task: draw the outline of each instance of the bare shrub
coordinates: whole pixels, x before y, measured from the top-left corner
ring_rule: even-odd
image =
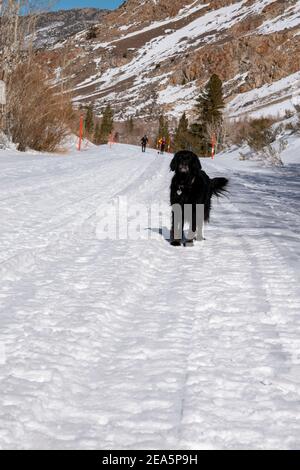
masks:
[[[284,126],[284,127],[286,131],[290,131],[292,133],[296,131],[296,129],[297,123],[296,125],[291,122],[290,122],[288,123]]]
[[[5,149],[7,148],[9,143],[7,138],[5,134],[1,131],[1,128],[0,131],[0,149]]]
[[[247,138],[249,133],[250,128],[249,119],[247,118],[242,118],[242,119],[231,121],[233,120],[227,120],[226,123],[227,133],[226,131],[227,137],[227,141],[229,145],[235,145],[239,147],[243,145],[247,142]]]
[[[215,140],[215,151],[218,151],[223,147],[226,136],[226,134],[227,130],[225,125],[221,126],[217,124],[217,125],[213,123],[209,123],[206,127],[206,138],[208,142],[212,142],[213,137]]]
[[[250,126],[250,132],[247,139],[247,142],[250,148],[258,158],[267,164],[275,166],[283,166],[281,155],[287,144],[286,140],[279,137],[283,130],[283,126],[274,124],[275,120],[271,118],[261,118],[251,121]]]
[[[244,152],[239,152],[239,159],[240,161],[244,161],[249,159],[249,156],[248,155],[243,153]]]
[[[24,151],[27,147],[39,151],[46,151],[51,152],[56,151],[61,143],[69,133],[69,126],[73,116],[73,112],[70,99],[68,95],[63,93],[57,93],[56,89],[50,86],[47,75],[40,68],[31,62],[23,63],[18,64],[10,78],[8,89],[8,130],[13,142],[17,145],[19,150]]]
[[[286,109],[285,112],[285,119],[289,119],[293,117],[294,116],[294,112],[292,110]]]
[[[239,147],[247,143],[251,149],[257,152],[276,140],[278,132],[278,127],[273,126],[277,119],[269,117],[252,119],[248,117],[241,118],[243,119],[227,121],[226,125],[227,127],[227,141],[231,144]]]
[[[272,144],[270,144],[264,148],[264,150],[260,152],[261,158],[263,160],[267,163],[274,166],[283,166],[283,162],[281,158],[281,154],[285,149],[287,145],[287,141],[283,139],[282,139],[277,142]]]
[[[257,118],[259,119],[254,119],[249,122],[249,127],[248,134],[246,138],[246,141],[250,148],[255,151],[258,152],[265,148],[276,140],[277,131],[272,126],[275,122],[270,118]]]
[[[97,38],[97,27],[95,25],[91,25],[86,34],[86,40],[89,41],[90,41]]]
[[[287,144],[286,140],[282,138],[281,134],[283,133],[284,126],[277,123],[277,119],[270,117],[266,117],[262,118],[252,119],[247,118],[237,121],[230,121],[228,125],[228,135],[231,143],[240,147],[247,143],[249,149],[244,152],[240,152],[239,157],[240,160],[259,160],[268,165],[282,166],[281,154],[285,148]]]

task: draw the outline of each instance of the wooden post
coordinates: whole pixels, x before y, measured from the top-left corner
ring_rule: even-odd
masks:
[[[0,128],[4,129],[4,133],[6,129],[6,108],[5,110],[6,104],[6,85],[4,81],[2,80],[0,80]]]
[[[213,160],[215,156],[216,137],[214,133],[212,136],[211,144],[212,146],[212,154],[211,156]]]

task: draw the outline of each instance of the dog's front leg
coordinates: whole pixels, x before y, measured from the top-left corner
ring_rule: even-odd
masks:
[[[184,216],[182,208],[180,204],[176,204],[172,206],[172,218],[171,229],[170,240],[171,244],[175,246],[179,246],[181,243],[183,238]]]
[[[192,221],[190,229],[190,236],[189,238],[197,241],[201,241],[205,239],[204,236],[204,205],[202,204],[195,204],[197,205],[193,205],[192,212]]]
[[[201,225],[197,227],[196,235],[196,239],[197,241],[201,241],[205,240],[204,233],[204,221],[202,221]]]

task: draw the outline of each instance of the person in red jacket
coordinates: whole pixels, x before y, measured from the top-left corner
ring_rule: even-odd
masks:
[[[162,154],[164,154],[166,147],[166,139],[167,138],[163,137],[161,138],[160,138],[158,142],[161,155]]]

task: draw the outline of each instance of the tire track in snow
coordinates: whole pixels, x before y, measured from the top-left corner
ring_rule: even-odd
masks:
[[[142,242],[140,252],[137,246],[125,243],[119,244],[114,252],[109,246],[107,256],[110,266],[106,279],[102,277],[100,285],[105,289],[100,303],[93,301],[93,310],[106,313],[102,317],[104,323],[92,314],[93,325],[85,316],[85,326],[82,330],[89,333],[89,347],[92,351],[93,360],[85,363],[85,370],[80,372],[80,383],[85,377],[88,384],[92,379],[93,361],[100,361],[101,365],[102,375],[107,371],[104,380],[85,388],[84,395],[95,394],[100,405],[98,416],[106,421],[107,409],[115,418],[116,422],[111,418],[103,430],[94,435],[90,432],[82,445],[101,437],[101,442],[107,442],[107,446],[118,445],[108,430],[118,428],[117,438],[122,438],[124,443],[132,443],[138,436],[143,436],[143,444],[150,446],[162,436],[174,445],[182,406],[182,389],[185,379],[185,364],[186,354],[183,349],[187,347],[188,341],[185,323],[185,310],[180,306],[181,315],[168,315],[169,276],[174,272],[176,277],[177,254],[161,240],[161,248],[158,252],[158,243],[154,241],[148,249]],[[93,288],[97,275],[98,263],[94,253],[94,270],[81,273],[85,280],[80,286],[80,298],[84,293],[84,284],[97,293],[97,288]],[[155,178],[155,172],[150,172],[151,185],[142,183],[137,188],[137,193],[144,187],[148,196],[153,190],[160,188],[164,180],[165,170]],[[47,325],[59,333],[61,329],[51,319],[38,320],[33,329],[32,342],[38,330],[43,331]],[[162,312],[159,307],[154,316],[152,288],[162,284],[160,297],[164,299]],[[68,346],[67,337],[64,341],[59,337],[63,348],[57,356],[62,358],[69,348],[69,356],[76,360],[76,349],[72,343]],[[55,420],[62,421],[61,428],[65,429],[65,424],[70,418],[70,407],[65,405],[60,411],[60,416],[55,416]],[[162,257],[170,263],[168,268],[165,264],[166,279],[164,283],[160,278]],[[137,308],[146,304],[149,314],[135,319]],[[136,418],[134,422],[137,429],[128,435],[128,426],[134,409]],[[51,307],[52,300],[47,296],[52,318],[58,305],[65,304],[62,298]],[[68,376],[68,372],[64,368],[64,388],[68,389],[68,382],[74,383],[74,377]],[[130,265],[133,278],[123,285],[128,265]],[[84,351],[85,337],[76,341],[80,354]],[[141,403],[131,397],[130,386],[141,396]],[[170,398],[165,400],[160,399],[161,389],[169,390]],[[64,446],[72,445],[72,436],[67,439],[68,432],[64,431]],[[71,268],[64,261],[64,269],[68,273],[71,281],[74,275]],[[102,340],[98,332],[93,343],[94,322],[102,333]],[[61,436],[50,432],[50,434],[58,447]],[[178,353],[174,347],[174,341],[178,342],[182,341],[183,346]],[[182,339],[172,332],[177,323]],[[104,388],[106,384],[110,384],[104,397],[98,392]],[[112,376],[117,377],[116,391],[113,390]],[[81,258],[86,256],[86,251],[93,252],[89,246],[85,252],[80,252]],[[161,374],[165,377],[169,375],[167,385],[161,379]],[[105,248],[100,255],[105,265]],[[174,301],[174,313],[181,302]],[[82,399],[79,393],[79,402],[75,409],[79,410]],[[122,395],[120,391],[122,382],[126,385]],[[114,263],[114,259],[123,266],[123,270]],[[178,361],[184,365],[178,373]],[[126,371],[124,367],[128,362],[132,365]],[[153,381],[157,373],[156,383],[153,389]],[[130,189],[130,194],[134,199],[134,192]],[[140,374],[144,369],[144,377],[140,378]],[[123,396],[120,409],[120,395]],[[111,297],[117,300],[112,304]],[[70,396],[75,397],[70,389]],[[119,407],[113,412],[117,403]],[[86,403],[85,412],[89,409]],[[68,276],[64,280],[68,284]],[[46,294],[42,290],[41,297]],[[161,427],[164,431],[157,432]],[[112,291],[110,285],[115,286]],[[141,347],[141,340],[145,341]],[[163,312],[167,318],[162,317]],[[82,415],[82,420],[87,421]]]
[[[63,233],[70,232],[70,229],[82,226],[86,220],[96,213],[99,200],[102,204],[104,193],[108,201],[116,196],[120,191],[120,181],[118,181],[118,188],[107,197],[107,188],[101,195],[101,190],[91,192],[88,196],[78,198],[76,202],[71,202],[72,208],[70,212],[70,202],[56,207],[54,219],[49,218],[48,213],[41,224],[39,213],[39,219],[34,221],[34,226],[29,226],[28,228],[30,239],[25,236],[25,247],[16,254],[11,254],[8,258],[1,260],[0,267],[0,275],[2,279],[13,279],[13,270],[21,271],[33,268],[39,257],[39,253],[44,252],[51,245],[57,244],[61,238]],[[125,172],[123,187],[126,188],[130,182],[140,176],[141,170],[140,166],[130,173],[129,178]],[[78,190],[78,182],[72,182],[64,193],[64,197],[66,193],[76,193]],[[109,179],[106,178],[106,187],[115,182],[115,177],[111,168],[108,169]],[[98,179],[93,177],[92,181],[84,181],[84,186],[88,187],[92,182],[98,186]],[[29,250],[26,245],[31,238],[32,240],[32,246]],[[128,163],[125,159],[123,162],[124,171],[127,167]],[[143,169],[141,174],[146,174],[147,170]],[[40,248],[36,249],[36,244],[41,244]],[[19,236],[24,237],[23,229]],[[89,208],[86,214],[87,207],[82,207],[82,203]],[[65,207],[66,212],[59,212]],[[86,180],[87,175],[85,174],[82,179]],[[110,167],[114,163],[110,161]],[[15,278],[17,279],[19,275],[17,274]],[[96,170],[92,168],[93,173]],[[57,193],[55,197],[59,198]]]
[[[63,328],[59,327],[59,321],[57,324],[58,316],[56,309],[58,308],[65,307],[63,298],[57,298],[58,291],[51,293],[52,287],[50,283],[48,287],[44,287],[41,281],[41,287],[37,290],[37,295],[30,300],[30,311],[34,313],[27,317],[28,323],[31,325],[27,328],[27,335],[30,339],[30,343],[32,348],[37,349],[38,355],[39,343],[39,339],[37,342],[36,337],[39,337],[42,332],[48,330],[51,338],[51,331],[56,331],[58,334],[58,342],[63,341],[60,348],[60,343],[54,347],[54,353],[55,357],[63,358],[66,354],[66,350],[69,349],[70,359],[73,355],[73,360],[76,361],[76,347],[74,348],[72,336],[71,334],[71,339],[70,348],[66,347],[68,346],[68,340],[62,341],[62,340],[60,333],[63,333]],[[46,381],[45,387],[47,388],[47,381],[50,380],[50,384],[53,380],[57,384],[58,388],[55,393],[54,398],[50,392],[49,396],[55,401],[55,395],[59,395],[59,391],[61,391],[63,383],[66,390],[70,391],[70,396],[74,396],[73,390],[69,390],[68,382],[62,377],[62,373],[64,370],[64,375],[68,376],[65,368],[60,366],[59,368],[55,367],[53,371],[48,374]],[[68,278],[70,275],[70,281],[72,281],[72,276],[74,276],[74,259],[70,258],[70,259],[66,256],[61,254],[56,258],[59,258],[65,272],[61,274],[67,273],[67,276],[63,276],[66,283],[68,282]],[[57,431],[51,433],[51,425],[48,421],[49,428],[47,434],[47,439],[52,440],[57,443],[61,441],[58,439],[63,439],[63,441],[68,441],[68,437],[72,443],[71,437],[69,436],[67,431],[62,431],[57,439]],[[89,246],[84,248],[83,252],[80,248],[80,255],[79,260],[84,259],[88,255],[91,261],[91,254],[97,255],[97,249],[99,252],[99,248],[93,249],[96,247]],[[26,372],[26,367],[22,373],[22,366],[17,369],[15,368],[12,375],[18,379],[16,380],[23,380],[29,375],[29,371]],[[34,310],[38,307],[40,301],[45,298],[46,295],[47,301],[47,307],[44,315],[38,314],[38,311]],[[43,447],[45,445],[45,441],[39,437],[38,439],[35,434],[29,433],[27,442],[31,442],[31,444],[34,442],[39,443],[39,445]],[[79,349],[80,355],[85,349],[86,339],[84,338],[78,342]],[[84,293],[84,288],[87,284],[86,283],[86,278],[83,283],[73,286],[78,289],[81,294]],[[94,258],[95,268],[91,276],[91,281],[97,279],[97,259]],[[42,266],[40,266],[36,273],[37,276],[36,283],[40,285],[39,272],[40,270],[42,275],[44,274]],[[99,349],[95,343],[94,353],[90,354],[94,357],[94,360],[99,360],[95,358],[98,352],[99,354]],[[59,409],[59,415],[66,418],[65,414],[63,412],[64,407],[57,405]],[[43,405],[40,411],[42,415],[51,415],[51,411],[46,414]],[[51,266],[47,260],[45,268],[50,269],[49,274],[51,278]],[[89,329],[85,327],[81,328],[82,333],[88,333]],[[94,362],[92,360],[90,365],[88,360],[87,364],[84,360],[85,366],[89,370],[87,366],[91,366]],[[88,319],[86,319],[86,324],[90,326],[93,333],[93,325],[90,324]],[[74,386],[74,377],[70,377],[70,383],[73,383],[73,387],[77,388],[75,384]],[[66,290],[66,294],[69,299],[71,289]],[[28,311],[28,305],[24,304],[23,310]],[[77,414],[79,408],[82,403],[80,395],[80,401],[78,404]],[[23,341],[23,345],[27,350],[28,345]],[[47,340],[42,349],[47,349]],[[72,417],[66,412],[67,417],[66,421]],[[97,319],[92,314],[93,322]],[[111,253],[109,253],[109,263],[111,260]],[[50,350],[48,350],[47,353],[51,358]],[[81,370],[80,379],[80,383],[82,379],[82,372]],[[49,245],[44,249],[49,251]],[[73,238],[67,243],[74,242]],[[9,354],[13,359],[13,352]],[[60,420],[59,416],[56,416],[55,419]],[[100,309],[95,306],[96,312]],[[80,418],[85,421],[84,415]],[[57,354],[57,347],[60,352],[61,353]],[[62,427],[64,430],[66,426],[62,424]],[[115,271],[117,271],[117,266],[114,266]],[[17,288],[16,283],[14,283],[14,288]],[[65,289],[65,284],[63,284],[62,289]],[[95,242],[94,245],[98,244],[99,246],[99,242]],[[22,288],[22,284],[21,286],[19,282],[19,288]],[[33,387],[35,384],[35,380],[33,380]],[[143,172],[147,171],[143,167]],[[123,258],[123,253],[121,253],[121,258]],[[81,265],[77,263],[77,268]],[[84,272],[84,271],[80,273],[84,276]],[[109,275],[109,281],[111,281],[111,277]],[[100,341],[98,337],[96,343]],[[27,387],[25,385],[24,389],[25,391]],[[76,294],[73,298],[77,298]],[[40,370],[40,374],[42,377],[42,373]],[[85,426],[81,423],[81,427]],[[66,406],[67,411],[69,406]],[[118,190],[120,185],[118,183]],[[103,255],[103,251],[101,257],[101,259]],[[73,264],[73,270],[71,269]],[[94,301],[93,303],[93,309],[94,307]],[[117,321],[116,317],[114,321]],[[15,337],[14,341],[15,343],[16,339]],[[30,413],[29,409],[28,411],[29,415]],[[102,307],[101,311],[104,309]],[[56,409],[54,407],[54,412]],[[74,408],[72,410],[74,413]],[[114,320],[114,318],[110,319]],[[89,347],[91,346],[89,343]],[[67,442],[65,445],[67,446]],[[126,255],[125,258],[126,261]],[[126,292],[126,286],[125,289]],[[85,392],[86,395],[86,389]]]
[[[207,240],[190,249],[170,247],[163,239],[132,241],[99,241],[95,237],[97,199],[93,195],[71,213],[64,213],[70,220],[55,229],[59,234],[65,231],[69,235],[40,248],[41,258],[32,273],[22,273],[22,278],[6,284],[13,297],[3,299],[8,315],[5,331],[9,361],[0,371],[3,382],[3,421],[5,429],[0,436],[0,444],[7,448],[21,445],[25,448],[127,448],[272,447],[296,447],[300,424],[294,416],[299,397],[295,364],[290,358],[297,332],[293,330],[282,312],[287,298],[297,295],[289,266],[277,253],[268,233],[264,232],[258,248],[247,232],[255,216],[246,206],[226,203],[215,204],[211,226],[207,230]],[[115,186],[108,178],[102,183],[101,201],[126,194],[131,202],[168,201],[168,157],[141,159],[134,175],[132,165],[136,158],[132,156],[120,171]],[[251,198],[241,182],[241,191],[237,188],[231,199]],[[282,269],[284,273],[282,288],[270,283]],[[289,320],[296,321],[295,311],[288,308]],[[285,298],[280,296],[286,290]]]
[[[263,235],[257,240],[238,232],[242,238],[237,238],[229,228],[223,235],[220,227],[218,239],[212,232],[213,245],[206,240],[203,255],[206,268],[211,273],[216,265],[221,271],[213,281],[210,287],[204,279],[201,287],[205,306],[201,314],[201,326],[197,325],[191,362],[198,362],[199,366],[197,372],[191,375],[188,389],[187,406],[184,410],[181,437],[181,446],[191,448],[207,447],[228,448],[249,448],[258,446],[280,448],[294,448],[300,445],[296,437],[299,433],[300,421],[294,419],[293,411],[297,406],[300,395],[299,382],[296,376],[299,372],[298,359],[291,359],[298,346],[298,325],[295,332],[288,323],[286,339],[282,327],[282,321],[294,322],[299,292],[293,270],[279,254],[272,241]],[[245,217],[243,207],[231,202],[225,206],[223,217],[232,227],[238,226]],[[293,395],[286,399],[280,388],[284,391],[293,391]],[[200,336],[202,343],[199,355],[195,354]],[[216,217],[221,217],[220,206],[215,205]],[[225,253],[227,243],[232,253],[229,259]],[[219,342],[214,342],[215,330],[220,335]],[[286,435],[290,420],[293,422],[291,432]],[[249,387],[249,373],[253,382],[251,393]],[[245,329],[251,337],[248,341],[245,337]],[[232,262],[238,269],[237,274],[232,268]],[[246,192],[237,190],[240,198]],[[231,266],[223,264],[231,258]],[[291,305],[285,301],[291,298]],[[291,346],[286,346],[292,338]],[[238,350],[237,357],[232,353]]]

